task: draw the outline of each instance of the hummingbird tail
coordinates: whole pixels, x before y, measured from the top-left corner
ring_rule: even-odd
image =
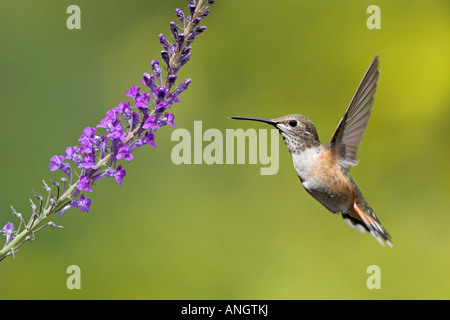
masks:
[[[361,204],[355,201],[348,211],[345,213],[341,213],[344,220],[349,226],[355,228],[363,234],[366,229],[382,246],[385,242],[389,247],[393,247],[390,235],[378,219],[373,211],[367,203]]]

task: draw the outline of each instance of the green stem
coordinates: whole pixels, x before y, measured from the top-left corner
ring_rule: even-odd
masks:
[[[3,260],[6,255],[10,252],[14,252],[17,247],[25,240],[27,236],[31,236],[44,220],[48,218],[54,208],[58,205],[65,202],[66,200],[70,200],[75,190],[78,182],[71,185],[68,189],[58,200],[55,205],[48,208],[41,213],[35,220],[33,224],[30,228],[26,228],[20,233],[7,245],[0,251],[0,261]]]
[[[54,205],[46,208],[34,221],[30,228],[25,228],[21,233],[17,234],[15,238],[7,245],[0,250],[0,261],[2,261],[9,252],[14,252],[18,247],[22,245],[26,238],[33,235],[36,230],[54,211],[53,210],[66,201],[71,200],[74,192],[75,192],[78,181],[68,187],[70,188],[60,197],[57,200]],[[113,156],[112,153],[110,153],[96,163],[97,168],[100,168],[108,164],[111,160]],[[130,132],[125,141],[126,143],[135,137],[139,131],[141,126],[139,124],[134,130]]]

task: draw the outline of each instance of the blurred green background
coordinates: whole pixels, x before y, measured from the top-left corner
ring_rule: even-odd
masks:
[[[235,115],[273,118],[292,113],[303,113],[315,122],[323,144],[328,141],[374,55],[379,54],[381,74],[373,114],[359,153],[360,165],[350,170],[365,196],[393,238],[394,248],[381,247],[373,238],[348,228],[339,217],[331,214],[304,191],[294,171],[289,153],[280,139],[280,171],[274,176],[260,176],[260,165],[173,165],[171,158],[173,128],[166,127],[157,132],[157,148],[137,149],[121,187],[109,180],[98,183],[92,195],[91,214],[70,210],[60,220],[65,229],[45,230],[36,235],[36,240],[21,247],[14,260],[10,256],[0,264],[0,299],[450,299],[449,167],[450,73],[449,1],[282,1],[218,0],[205,23],[209,29],[194,41],[191,61],[179,72],[180,79],[192,78],[192,83],[173,109],[178,127],[192,131],[194,120],[203,120],[203,129],[267,129],[263,124],[232,121],[226,117]],[[128,99],[123,92],[138,84],[143,72],[150,72],[150,60],[160,57],[159,32],[170,36],[169,21],[177,21],[173,9],[186,7],[186,1],[76,1],[81,9],[81,30],[66,29],[66,9],[73,1],[0,1],[0,196],[0,226],[13,219],[10,204],[28,218],[31,189],[41,190],[41,180],[61,176],[48,170],[49,158],[75,144],[85,126],[95,126],[107,110]],[[81,290],[66,289],[66,268],[75,264],[81,268]],[[366,7],[374,4],[381,8],[381,30],[368,30]],[[366,268],[377,264],[381,270],[381,290],[368,290]]]

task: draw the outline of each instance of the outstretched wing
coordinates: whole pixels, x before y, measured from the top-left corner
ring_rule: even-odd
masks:
[[[371,112],[371,108],[374,101],[374,96],[377,86],[377,82],[379,75],[378,64],[378,56],[376,56],[364,76],[344,115],[340,121],[337,128],[334,133],[332,138],[326,147],[334,150],[339,157],[340,164],[347,169],[358,164],[356,156],[357,149],[367,127]]]

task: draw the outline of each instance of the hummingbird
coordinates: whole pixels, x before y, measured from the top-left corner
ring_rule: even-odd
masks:
[[[383,245],[385,243],[392,247],[391,237],[365,199],[355,181],[349,173],[349,169],[358,164],[356,153],[361,140],[367,127],[370,116],[379,77],[379,65],[378,56],[376,56],[366,72],[356,91],[345,113],[341,119],[331,139],[325,146],[321,144],[315,125],[310,119],[303,115],[297,114],[288,115],[278,118],[270,119],[247,117],[231,117],[232,119],[257,121],[266,123],[275,127],[281,135],[292,157],[294,168],[305,190],[328,210],[336,214],[340,213],[345,222],[351,227],[363,233],[367,231]]]

